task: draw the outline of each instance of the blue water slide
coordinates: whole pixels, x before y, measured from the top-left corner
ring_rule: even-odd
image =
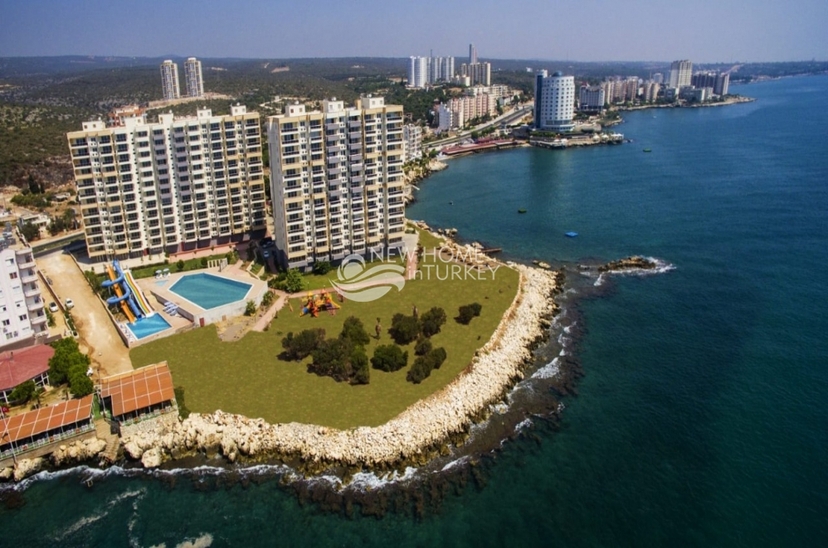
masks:
[[[116,296],[109,297],[106,301],[109,306],[117,304],[126,299],[130,296],[126,294],[125,294],[120,297]]]

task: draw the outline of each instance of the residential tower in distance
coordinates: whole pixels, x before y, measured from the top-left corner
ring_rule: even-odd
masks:
[[[383,97],[361,97],[355,107],[346,107],[343,101],[334,99],[322,101],[322,111],[309,111],[301,104],[287,104],[284,115],[268,117],[267,128],[270,154],[271,184],[274,224],[274,239],[277,249],[276,259],[283,268],[308,268],[316,261],[338,261],[351,254],[365,255],[372,251],[382,252],[403,246],[404,223],[403,178],[403,107],[395,105],[385,105]]]
[[[194,57],[189,57],[184,64],[184,70],[187,96],[192,97],[202,97],[204,94],[204,90],[202,72],[202,63]]]
[[[82,130],[67,134],[89,257],[93,261],[141,257],[148,254],[177,253],[242,241],[265,231],[265,194],[259,114],[238,105],[232,106],[230,115],[213,115],[209,109],[199,109],[196,116],[177,118],[172,114],[160,114],[156,122],[149,122],[145,115],[124,118],[122,126],[107,127],[103,121],[84,122]]]
[[[166,60],[161,64],[162,92],[164,100],[172,100],[180,98],[180,88],[178,72],[178,65],[171,60]]]
[[[671,66],[668,87],[679,89],[683,87],[691,85],[692,71],[693,65],[691,61],[687,60],[679,60],[671,63]]]

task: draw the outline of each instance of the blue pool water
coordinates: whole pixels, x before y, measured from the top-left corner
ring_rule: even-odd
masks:
[[[205,273],[198,273],[184,276],[172,285],[169,290],[206,310],[221,306],[244,299],[252,285]]]
[[[138,319],[134,324],[127,323],[127,327],[135,336],[139,340],[165,330],[172,326],[159,314],[154,314],[150,316]]]

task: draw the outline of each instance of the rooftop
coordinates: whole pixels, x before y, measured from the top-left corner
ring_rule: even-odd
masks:
[[[174,393],[170,371],[166,361],[144,367],[134,371],[108,377],[102,380],[101,398],[111,398],[112,412],[114,416],[120,416],[133,411],[174,399]]]
[[[48,360],[56,353],[50,345],[37,345],[28,348],[0,353],[0,391],[11,389],[28,380],[32,379],[49,370]]]
[[[58,428],[76,423],[91,417],[93,395],[89,395],[79,400],[72,400],[11,417],[0,421],[2,425],[2,439],[0,445],[27,439]]]

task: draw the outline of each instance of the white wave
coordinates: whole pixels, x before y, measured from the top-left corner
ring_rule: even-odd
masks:
[[[141,499],[146,493],[146,489],[129,490],[119,494],[106,502],[105,508],[88,516],[84,516],[52,538],[59,542],[87,526],[100,520],[107,516],[114,507],[124,500],[136,498]]]
[[[597,278],[593,285],[595,286],[593,287],[599,287],[603,285],[604,281],[604,273],[601,273]]]
[[[394,483],[403,483],[415,477],[419,469],[412,467],[406,467],[405,471],[401,473],[395,470],[390,473],[380,476],[372,472],[361,472],[353,475],[350,482],[344,487],[350,489],[365,491],[377,490]]]
[[[490,405],[490,409],[493,413],[500,414],[506,413],[508,410],[508,405],[504,402],[500,402]]]
[[[550,363],[539,369],[530,377],[533,379],[548,379],[556,377],[560,371],[560,360],[556,356]]]
[[[518,433],[525,429],[530,427],[534,424],[532,420],[529,418],[527,418],[517,424],[514,429],[515,432]]]
[[[207,548],[212,545],[213,541],[213,536],[208,533],[204,533],[194,539],[187,539],[183,542],[176,545],[176,548]]]
[[[450,462],[445,465],[439,472],[443,472],[464,464],[470,460],[470,456],[466,455]]]

